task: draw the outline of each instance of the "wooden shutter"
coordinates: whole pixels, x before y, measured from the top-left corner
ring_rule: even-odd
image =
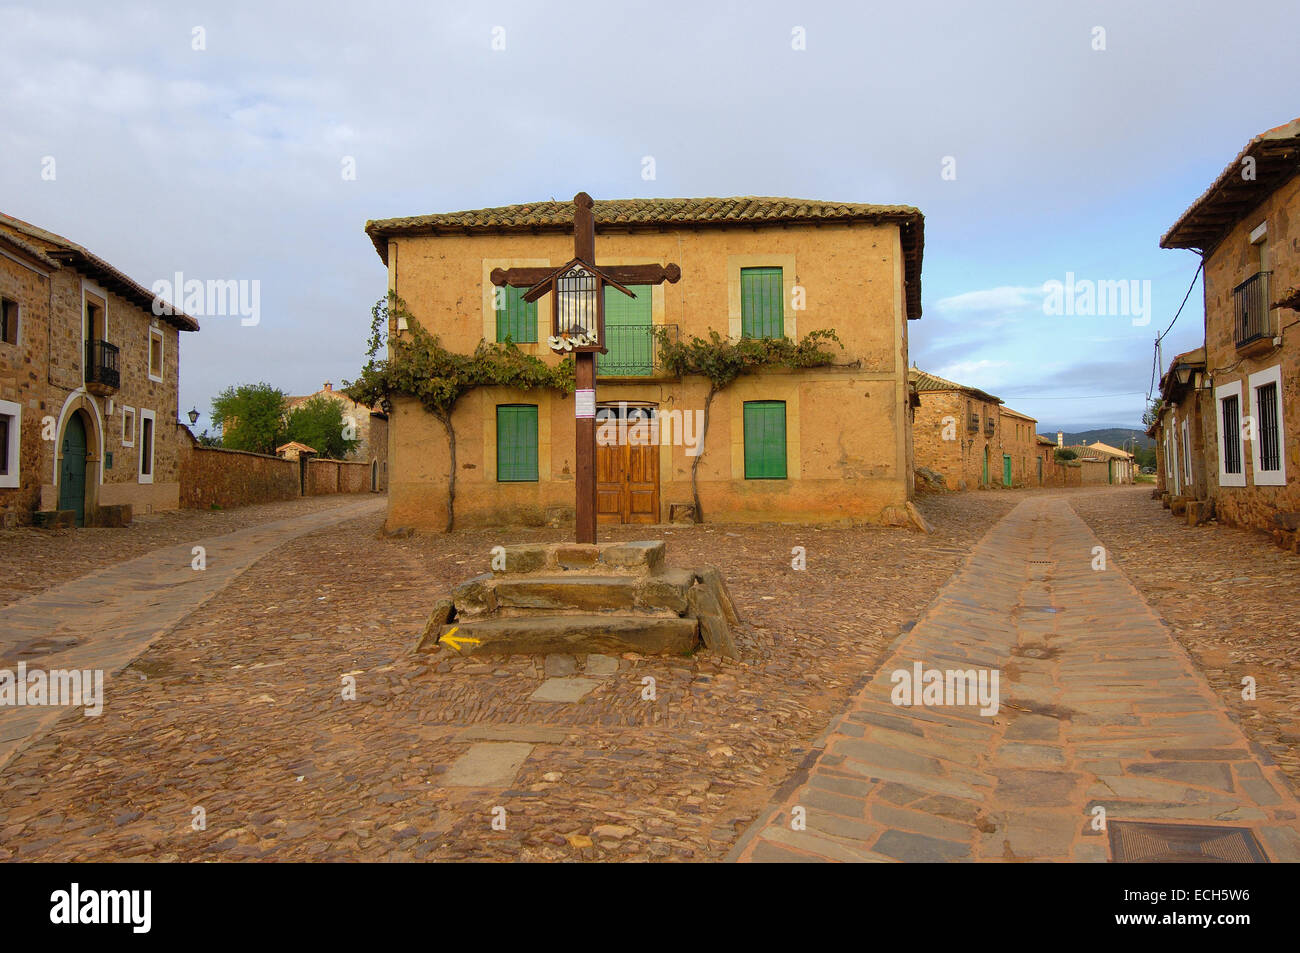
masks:
[[[786,406],[784,402],[772,401],[744,403],[744,446],[746,479],[785,479],[787,475],[786,446]]]
[[[501,293],[495,297],[501,301],[501,307],[496,308],[496,341],[503,342],[508,336],[514,343],[535,343],[537,339],[537,302],[524,302],[523,296],[527,289],[509,286],[497,289]]]
[[[538,482],[538,408],[534,405],[502,405],[497,407],[497,482]]]
[[[783,275],[781,267],[741,268],[742,338],[758,338],[767,337],[780,338],[784,336],[783,316],[784,310]]]

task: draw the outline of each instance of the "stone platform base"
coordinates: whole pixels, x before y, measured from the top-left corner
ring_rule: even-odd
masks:
[[[415,651],[451,650],[464,654],[566,654],[635,652],[642,654],[687,654],[700,647],[725,657],[738,657],[731,627],[740,622],[721,575],[712,566],[699,569],[666,568],[663,541],[587,545],[561,544],[512,546],[493,552],[493,571],[468,579],[435,607]]]

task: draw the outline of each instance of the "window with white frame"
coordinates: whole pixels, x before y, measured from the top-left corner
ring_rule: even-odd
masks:
[[[1248,383],[1254,427],[1252,445],[1253,479],[1255,485],[1286,486],[1281,373],[1281,365],[1276,365],[1271,368],[1249,375]]]
[[[154,411],[141,408],[139,412],[140,420],[139,471],[138,482],[151,485],[154,481],[155,432],[156,418]]]
[[[164,357],[164,336],[160,328],[150,328],[149,337],[148,370],[149,379],[160,383],[163,379]]]
[[[122,408],[122,431],[121,442],[123,447],[133,447],[134,443],[136,423],[136,412],[135,408],[123,405]]]
[[[1243,432],[1242,434],[1242,382],[1239,380],[1215,387],[1217,429],[1218,433],[1218,482],[1221,487],[1245,487]]]
[[[15,488],[19,486],[20,466],[21,405],[15,402],[0,400],[0,488]]]
[[[1183,469],[1185,482],[1190,482],[1190,476],[1192,469],[1192,464],[1189,429],[1189,421],[1186,417],[1182,422],[1181,427],[1183,447],[1183,460],[1184,464]]]

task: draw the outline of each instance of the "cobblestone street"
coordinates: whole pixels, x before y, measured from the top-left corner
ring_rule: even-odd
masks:
[[[1276,857],[1292,847],[1293,801],[1274,768],[1252,751],[1216,696],[1132,587],[1149,564],[1170,556],[1157,538],[1144,551],[1116,548],[1121,572],[1091,573],[1087,545],[1064,593],[1091,628],[1078,634],[1069,611],[1042,621],[1007,616],[1033,578],[1025,561],[1047,546],[1057,574],[1091,536],[1074,508],[1103,523],[1128,507],[1169,520],[1145,489],[1087,491],[1012,491],[926,496],[919,504],[937,531],[928,536],[887,529],[711,525],[616,531],[607,538],[664,536],[670,564],[713,563],[723,570],[744,621],[737,634],[744,656],[735,662],[706,658],[469,659],[411,652],[433,603],[461,580],[485,568],[494,545],[557,538],[547,530],[388,539],[377,536],[378,515],[363,515],[285,539],[151,642],[109,682],[103,716],[66,714],[0,769],[0,858],[55,860],[163,859],[700,860],[772,850],[810,857],[818,850],[744,832],[767,820],[825,771],[832,746],[867,742],[866,695],[910,643],[935,647],[977,644],[964,620],[945,628],[938,595],[964,583],[989,602],[983,654],[1004,667],[1003,708],[991,730],[977,716],[944,728],[925,723],[927,712],[871,702],[881,718],[915,718],[901,750],[919,762],[941,761],[948,777],[988,767],[997,798],[936,815],[928,834],[910,826],[914,809],[893,783],[878,783],[870,815],[844,818],[894,834],[884,846],[920,843],[899,831],[965,844],[969,858],[1020,859],[1030,844],[1050,845],[1060,856],[1097,860],[1100,838],[1083,835],[1085,804],[1143,800],[1142,785],[1177,786],[1180,803],[1271,831],[1260,838]],[[1168,749],[1215,748],[1233,752],[1225,763],[1176,785],[1137,771],[1125,753],[1097,751],[1085,758],[1079,745],[1136,745],[1141,734],[1169,734]],[[1113,632],[1148,661],[1124,664],[1143,684],[1107,685]],[[1043,803],[1042,826],[984,830],[1013,818],[1026,787]],[[1032,626],[1042,641],[1071,647],[1044,660],[1012,652]],[[827,832],[818,837],[843,837],[851,850],[893,859],[912,850],[860,844],[855,829]],[[1038,772],[1059,770],[1072,779],[1067,791],[1038,785]],[[65,591],[52,589],[13,606],[26,614]],[[1152,701],[1161,691],[1196,703],[1184,712]],[[807,549],[807,570],[790,567],[794,546]],[[1275,627],[1287,626],[1287,604],[1275,602]],[[357,700],[344,698],[345,677],[356,678]],[[207,826],[194,830],[195,809],[202,807]],[[1118,775],[1130,782],[1128,794],[1113,789]],[[1181,755],[1160,762],[1203,764]],[[1279,798],[1267,805],[1262,782]]]

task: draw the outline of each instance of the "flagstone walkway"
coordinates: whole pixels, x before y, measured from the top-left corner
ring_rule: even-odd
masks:
[[[387,502],[381,496],[188,543],[163,548],[50,589],[0,609],[0,668],[14,671],[21,661],[30,669],[103,670],[110,703],[112,690],[107,678],[133,661],[157,638],[227,586],[255,562],[288,540],[348,520],[379,512]],[[0,707],[0,767],[73,710],[62,707]],[[196,545],[204,548],[205,569],[194,569]]]
[[[1064,496],[1028,498],[991,529],[913,629],[899,639],[889,656],[830,728],[801,771],[782,788],[729,854],[733,861],[1102,861],[1111,860],[1108,833],[1098,828],[1102,807],[1106,824],[1129,821],[1250,828],[1272,861],[1300,861],[1300,808],[1266,751],[1251,745],[1171,634],[1112,559],[1104,569],[1093,569],[1101,545]],[[892,673],[920,662],[925,669],[998,671],[1001,706],[990,718],[971,706],[902,707],[891,703]]]

